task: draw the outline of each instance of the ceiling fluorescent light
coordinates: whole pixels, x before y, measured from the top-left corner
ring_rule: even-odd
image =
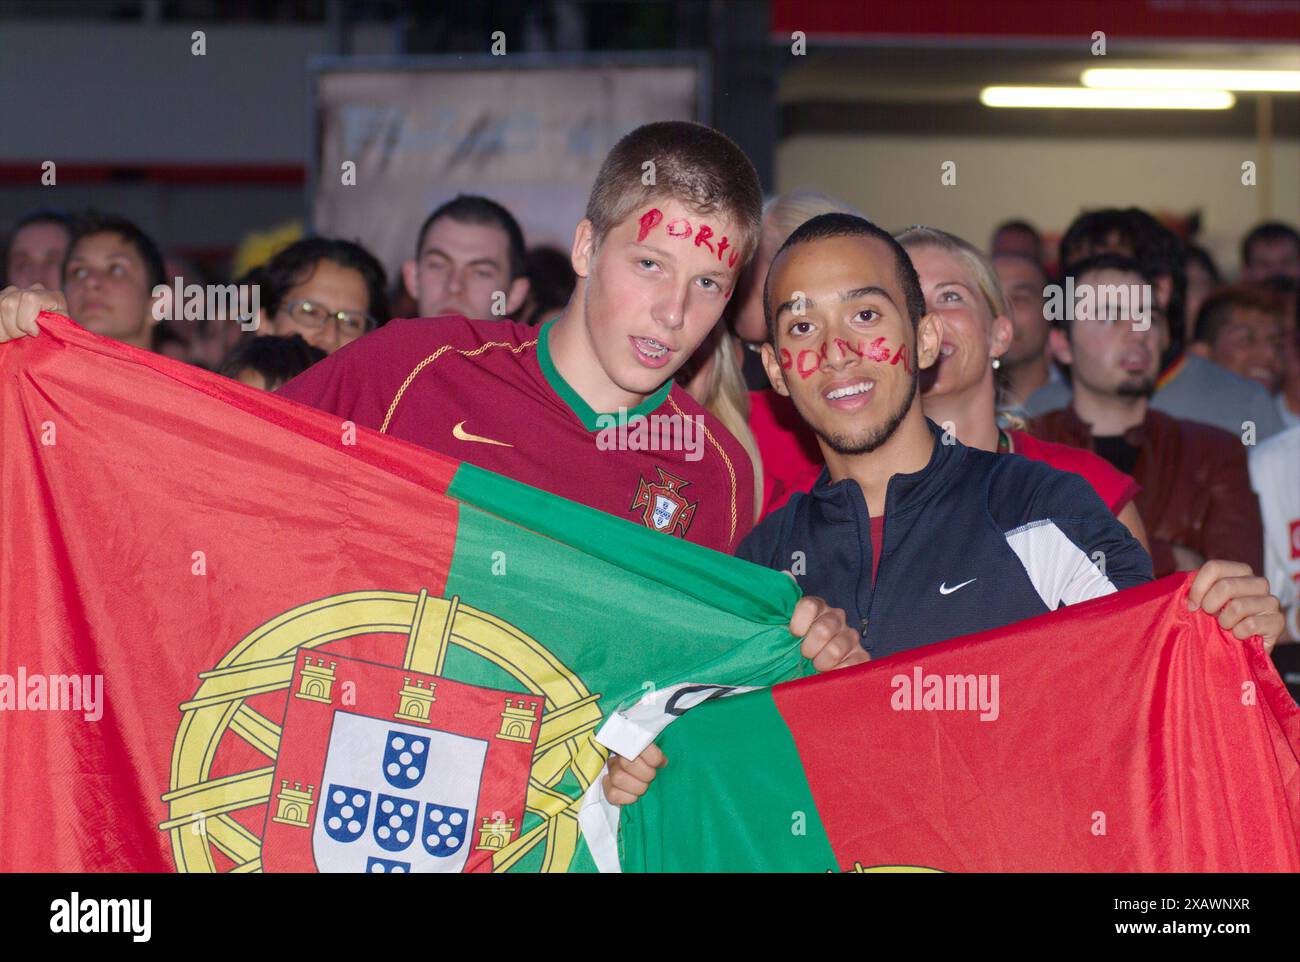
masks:
[[[1079,87],[993,86],[984,88],[980,94],[980,102],[989,107],[1022,108],[1124,109],[1193,109],[1206,110],[1229,109],[1235,104],[1235,96],[1224,90],[1191,90],[1187,91],[1136,89],[1099,89]]]
[[[1081,81],[1088,88],[1111,88],[1179,90],[1206,90],[1300,92],[1300,71],[1292,70],[1163,69],[1090,68],[1082,72]]]

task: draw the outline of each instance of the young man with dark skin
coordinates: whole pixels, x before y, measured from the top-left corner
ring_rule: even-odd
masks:
[[[420,317],[458,315],[480,320],[515,318],[526,299],[531,284],[526,274],[526,251],[522,229],[507,209],[490,199],[473,195],[461,195],[433,210],[420,229],[414,258],[405,262],[401,271],[407,293],[416,300]]]
[[[936,363],[943,337],[941,318],[927,313],[915,270],[893,237],[861,218],[825,214],[797,229],[774,259],[764,294],[772,337],[763,354],[775,389],[788,394],[820,438],[827,469],[810,495],[799,494],[758,526],[737,554],[782,569],[802,560],[796,580],[844,609],[863,628],[863,645],[878,657],[993,628],[1151,580],[1148,556],[1082,478],[1035,462],[945,442],[939,429],[923,416],[917,396],[918,372]],[[1284,629],[1278,601],[1245,565],[1211,561],[1197,574],[1188,601],[1243,639],[1259,633],[1270,650]],[[603,786],[608,801],[623,805],[641,796],[665,759],[653,746],[635,760],[612,759]],[[1098,550],[1105,556],[1105,572],[1091,560]]]

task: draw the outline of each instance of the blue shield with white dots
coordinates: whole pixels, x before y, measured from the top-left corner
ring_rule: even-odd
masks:
[[[353,713],[335,710],[321,783],[327,787],[315,816],[312,837],[312,853],[317,869],[326,872],[457,872],[462,870],[477,839],[472,822],[479,805],[479,794],[488,744],[485,739]]]
[[[327,791],[325,808],[322,817],[326,832],[335,842],[348,843],[356,841],[364,832],[368,821],[371,792],[346,785],[330,784]]]
[[[409,847],[414,839],[417,819],[420,805],[418,801],[380,793],[378,797],[373,830],[376,843],[383,849],[389,852],[399,852]]]
[[[411,871],[410,862],[406,861],[386,859],[375,857],[369,857],[366,866],[366,872],[373,874],[405,874]]]
[[[463,849],[470,815],[465,809],[430,803],[426,806],[425,816],[421,829],[421,837],[425,850],[431,855],[437,858],[453,857]]]
[[[384,775],[391,786],[400,789],[409,789],[418,784],[424,776],[428,757],[429,738],[410,734],[402,731],[390,730],[388,734],[383,762]]]

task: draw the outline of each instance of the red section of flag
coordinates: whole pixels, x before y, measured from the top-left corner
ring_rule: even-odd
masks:
[[[777,686],[773,697],[795,740],[823,824],[840,866],[911,865],[950,871],[1300,871],[1300,710],[1289,697],[1257,638],[1242,643],[1220,629],[1214,619],[1185,607],[1190,576],[1176,576],[995,631],[897,655],[877,663]]]
[[[1296,0],[1262,3],[1257,0],[1217,0],[1211,4],[1200,0],[1110,0],[1000,0],[996,3],[975,3],[968,0],[919,0],[895,4],[868,4],[855,0],[772,0],[772,34],[786,40],[794,30],[812,37],[857,38],[865,41],[893,37],[1039,37],[1078,44],[1084,51],[1094,31],[1104,31],[1111,40],[1253,39],[1276,41],[1300,36],[1300,4]]]
[[[40,335],[0,345],[0,491],[5,521],[0,527],[0,870],[172,870],[176,856],[166,823],[176,806],[206,788],[171,781],[180,727],[201,684],[249,691],[231,725],[247,737],[214,749],[210,780],[256,770],[269,782],[267,748],[284,713],[289,666],[277,657],[219,667],[238,644],[255,645],[278,616],[346,592],[442,595],[455,545],[458,507],[445,493],[458,463],[198,369],[93,335],[64,318],[42,314]],[[63,705],[73,678],[102,683],[101,714],[37,702],[36,676],[63,687]],[[209,819],[237,854],[243,833],[261,831],[266,805],[233,803],[225,817]],[[408,625],[371,625],[372,657],[400,666]]]

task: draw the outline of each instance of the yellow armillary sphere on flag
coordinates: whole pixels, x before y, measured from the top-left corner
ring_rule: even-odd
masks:
[[[387,591],[361,591],[331,596],[296,607],[251,631],[212,669],[202,673],[194,697],[180,705],[182,716],[173,747],[166,818],[159,827],[169,833],[176,866],[182,872],[216,872],[214,849],[233,862],[235,872],[258,872],[268,865],[264,839],[275,830],[302,847],[310,871],[314,825],[318,866],[332,864],[320,856],[324,818],[309,818],[314,806],[332,804],[323,797],[320,765],[304,779],[282,777],[291,710],[280,725],[248,704],[254,696],[283,691],[322,718],[342,717],[338,698],[321,698],[344,656],[306,654],[328,644],[363,635],[404,634],[408,640],[401,664],[379,665],[353,660],[373,677],[377,671],[406,678],[399,712],[358,719],[394,734],[423,733],[452,740],[460,737],[410,725],[429,722],[427,705],[457,697],[504,701],[500,731],[477,740],[501,759],[513,751],[518,759],[518,813],[474,820],[472,810],[428,804],[426,816],[439,821],[447,811],[457,826],[472,818],[448,844],[462,844],[461,864],[472,845],[481,870],[506,871],[543,845],[542,871],[566,871],[578,845],[577,800],[555,787],[570,771],[584,791],[599,774],[607,754],[592,736],[602,720],[596,695],[532,637],[493,615],[422,590],[417,594]],[[477,688],[441,677],[449,647],[456,646],[497,666],[522,685],[528,694]],[[213,765],[224,739],[237,736],[269,760],[267,765],[214,777]],[[268,806],[267,828],[260,837],[232,815],[260,805]],[[525,832],[521,826],[525,810],[542,819]],[[329,731],[299,737],[316,739],[322,753]],[[375,810],[375,838],[387,836]],[[370,863],[405,864],[395,859],[370,859]]]

